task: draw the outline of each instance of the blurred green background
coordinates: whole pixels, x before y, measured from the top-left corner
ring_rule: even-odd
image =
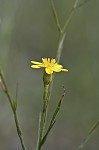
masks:
[[[42,107],[42,102],[43,84],[42,79],[43,73],[42,69],[30,69],[30,60],[41,61],[41,57],[50,57],[54,58],[56,54],[56,49],[58,41],[58,33],[54,18],[52,12],[50,1],[51,0],[0,0],[0,64],[5,74],[6,80],[11,94],[14,100],[15,98],[16,84],[18,83],[19,87],[18,94],[18,114],[20,123],[25,140],[27,150],[31,150],[35,149],[37,137],[38,119],[39,113]],[[57,122],[49,136],[46,143],[43,148],[43,150],[75,150],[76,148],[87,134],[90,128],[95,121],[99,119],[99,0],[92,0],[81,8],[76,11],[68,27],[67,34],[64,44],[63,50],[60,62],[65,68],[69,69],[69,73],[57,73],[55,77],[54,83],[54,87],[50,103],[50,107],[48,117],[48,122],[62,93],[62,85],[63,83],[66,89],[66,94]],[[6,97],[0,89],[0,150],[21,150],[20,143],[17,135],[14,121],[12,112],[10,106]],[[63,25],[75,0],[55,0],[55,5],[62,25]],[[85,147],[84,150],[99,150],[99,128],[97,131]]]

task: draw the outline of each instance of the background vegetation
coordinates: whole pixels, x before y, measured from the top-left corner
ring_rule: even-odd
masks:
[[[43,72],[40,70],[34,70],[30,68],[31,63],[29,61],[34,60],[40,61],[42,57],[55,57],[56,51],[56,47],[58,40],[58,33],[54,18],[52,13],[50,1],[48,0],[13,0],[0,0],[0,64],[4,71],[7,83],[9,87],[11,94],[15,100],[15,96],[16,86],[18,82],[18,114],[22,130],[28,150],[35,148],[36,144],[37,136],[38,118],[42,105],[42,101],[43,85],[42,78]],[[60,63],[64,65],[65,68],[69,69],[69,73],[61,73],[56,75],[54,82],[54,87],[52,97],[50,103],[51,111],[50,109],[48,118],[51,116],[56,105],[56,104],[60,97],[62,92],[62,85],[63,83],[66,89],[66,94],[57,123],[50,134],[45,145],[44,146],[44,150],[67,150],[75,150],[77,146],[81,143],[82,139],[87,135],[89,129],[95,121],[99,119],[99,47],[99,41],[98,43],[99,35],[99,1],[95,0],[88,3],[83,7],[77,10],[73,17],[71,22],[68,27],[67,34],[64,45]],[[12,112],[6,97],[0,90],[0,150],[22,150],[16,133],[15,124],[13,118]],[[74,0],[61,1],[57,0],[55,3],[62,26],[64,21],[68,16],[69,11],[74,3]],[[85,148],[87,150],[99,150],[99,129],[95,134],[88,143]]]

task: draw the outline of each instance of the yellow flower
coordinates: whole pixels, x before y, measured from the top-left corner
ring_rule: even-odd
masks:
[[[45,68],[45,72],[48,74],[53,74],[51,73],[56,72],[67,71],[65,72],[69,71],[67,69],[63,69],[63,66],[58,64],[55,59],[51,58],[53,59],[47,58],[42,58],[42,62],[40,62],[32,61],[30,62],[34,64],[30,66],[33,68]]]

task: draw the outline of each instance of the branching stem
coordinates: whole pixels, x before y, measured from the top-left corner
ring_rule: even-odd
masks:
[[[51,4],[53,13],[57,27],[60,33],[61,32],[62,32],[61,26],[59,21],[58,17],[55,6],[53,0],[51,0]]]
[[[20,126],[19,127],[19,123],[16,110],[17,106],[17,104],[15,104],[15,101],[13,101],[10,95],[6,82],[4,78],[4,76],[1,70],[0,71],[0,75],[2,83],[4,87],[4,89],[3,90],[6,95],[8,99],[13,113],[16,127],[18,136],[19,136],[20,141],[22,148],[22,150],[26,150],[26,149],[23,138]]]
[[[59,103],[58,107],[56,109],[51,121],[51,123],[45,135],[44,134],[46,122],[47,115],[48,103],[49,102],[52,91],[53,81],[52,79],[50,86],[49,87],[49,83],[48,85],[44,84],[44,94],[43,101],[44,99],[43,110],[40,118],[40,122],[39,126],[40,126],[38,133],[39,131],[38,137],[38,141],[37,145],[36,150],[41,150],[42,146],[45,142],[47,136],[49,132],[52,128],[56,121],[54,117],[56,117],[57,114],[59,110],[61,105],[61,100]],[[79,0],[75,0],[75,2],[72,9],[71,10],[67,19],[65,23],[64,24],[63,28],[61,28],[61,27],[57,13],[54,3],[54,0],[51,0],[51,4],[54,17],[56,24],[59,34],[59,38],[56,51],[56,59],[57,63],[59,63],[61,55],[64,42],[66,34],[66,30],[68,26],[75,11],[80,5],[78,5]],[[53,80],[54,79],[54,77],[55,73],[53,76]]]

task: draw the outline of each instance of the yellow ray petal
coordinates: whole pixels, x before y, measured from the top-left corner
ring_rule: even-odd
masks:
[[[38,65],[43,64],[41,62],[31,61],[31,63]]]
[[[61,71],[69,72],[68,71],[67,69],[61,69]]]
[[[58,72],[60,72],[62,68],[62,65],[56,64],[53,66],[53,71]]]
[[[52,58],[51,61],[52,64],[55,64],[56,60]]]
[[[48,62],[50,63],[50,58],[48,58]]]
[[[31,65],[31,68],[41,68],[37,65]]]
[[[47,58],[42,58],[42,60],[44,64],[48,63]]]
[[[52,74],[53,72],[52,68],[48,67],[50,68],[45,68],[46,73],[48,74]]]
[[[61,70],[61,68],[53,67],[53,71],[56,72],[60,72]]]

